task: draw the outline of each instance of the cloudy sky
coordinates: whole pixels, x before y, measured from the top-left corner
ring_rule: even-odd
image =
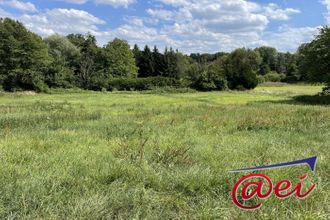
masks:
[[[281,51],[295,51],[299,45],[312,39],[320,26],[330,24],[330,0],[213,0],[31,0],[27,1],[19,0],[0,0],[0,17],[10,17],[21,21],[31,30],[45,37],[56,33],[64,35],[71,33],[85,33],[90,32],[96,36],[99,44],[102,45],[116,37],[128,40],[130,44],[137,44],[141,46],[147,44],[151,46],[156,45],[161,48],[171,46],[186,53],[195,52],[206,52],[229,51],[239,47],[256,47],[262,45],[274,46]]]

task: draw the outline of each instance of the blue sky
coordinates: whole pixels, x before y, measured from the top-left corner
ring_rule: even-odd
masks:
[[[317,32],[318,27],[330,24],[330,0],[207,0],[77,0],[31,0],[27,1],[19,0],[0,0],[0,17],[10,17],[21,21],[32,31],[44,37],[57,33],[63,35],[71,33],[85,33],[90,32],[97,37],[99,45],[103,45],[117,37],[127,40],[131,45],[138,44],[141,48],[146,44],[151,46],[156,45],[162,49],[166,46],[171,46],[186,53],[197,52],[206,52],[229,51],[239,47],[248,47],[252,48],[263,45],[273,46],[282,51],[295,51],[301,43],[310,41]]]

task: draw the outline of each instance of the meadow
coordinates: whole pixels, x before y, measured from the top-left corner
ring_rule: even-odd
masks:
[[[302,85],[260,86],[253,91],[243,92],[170,93],[166,92],[92,92],[56,91],[51,94],[19,93],[0,93],[0,219],[6,219],[330,219],[330,159],[330,114],[329,97],[320,100],[313,96],[322,90],[322,86]],[[317,189],[307,198],[301,201],[294,197],[283,200],[272,197],[263,201],[263,205],[258,211],[248,212],[239,209],[231,202],[231,191],[234,184],[245,173],[229,173],[228,170],[289,161],[311,157],[318,156],[316,171],[312,173],[306,165],[263,171],[276,181],[287,178],[297,183],[301,175],[308,174],[307,187],[313,182],[317,183]]]

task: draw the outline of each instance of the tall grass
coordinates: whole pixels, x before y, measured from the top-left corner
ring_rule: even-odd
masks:
[[[259,88],[252,92],[194,93],[97,93],[93,92],[64,94],[63,92],[48,95],[4,94],[0,97],[0,218],[22,219],[329,219],[329,182],[330,110],[328,105],[303,103],[293,97],[300,95],[311,95],[317,93],[321,87],[301,85],[297,86],[269,87]],[[264,172],[277,181],[288,177],[296,183],[301,175],[308,173],[310,181],[317,182],[317,190],[305,200],[299,200],[294,197],[284,200],[269,198],[260,210],[253,212],[244,212],[234,206],[230,197],[232,186],[243,173],[231,174],[227,170],[249,166],[269,164],[305,158],[315,155],[319,156],[316,172],[311,174],[305,166],[293,167]]]

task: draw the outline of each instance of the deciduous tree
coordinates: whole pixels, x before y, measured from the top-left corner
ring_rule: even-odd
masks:
[[[129,78],[134,77],[132,78],[137,77],[138,68],[137,67],[135,63],[134,55],[130,48],[129,44],[125,40],[121,40],[117,38],[107,44],[105,48],[105,58],[107,59],[108,63],[108,72],[111,76],[112,77],[127,77]]]
[[[5,19],[0,19],[0,80],[4,89],[9,90],[14,90],[18,89],[42,91],[46,89],[46,85],[44,83],[44,73],[46,68],[50,61],[50,57],[48,55],[48,50],[47,46],[40,37],[26,29],[20,22],[7,18]]]

